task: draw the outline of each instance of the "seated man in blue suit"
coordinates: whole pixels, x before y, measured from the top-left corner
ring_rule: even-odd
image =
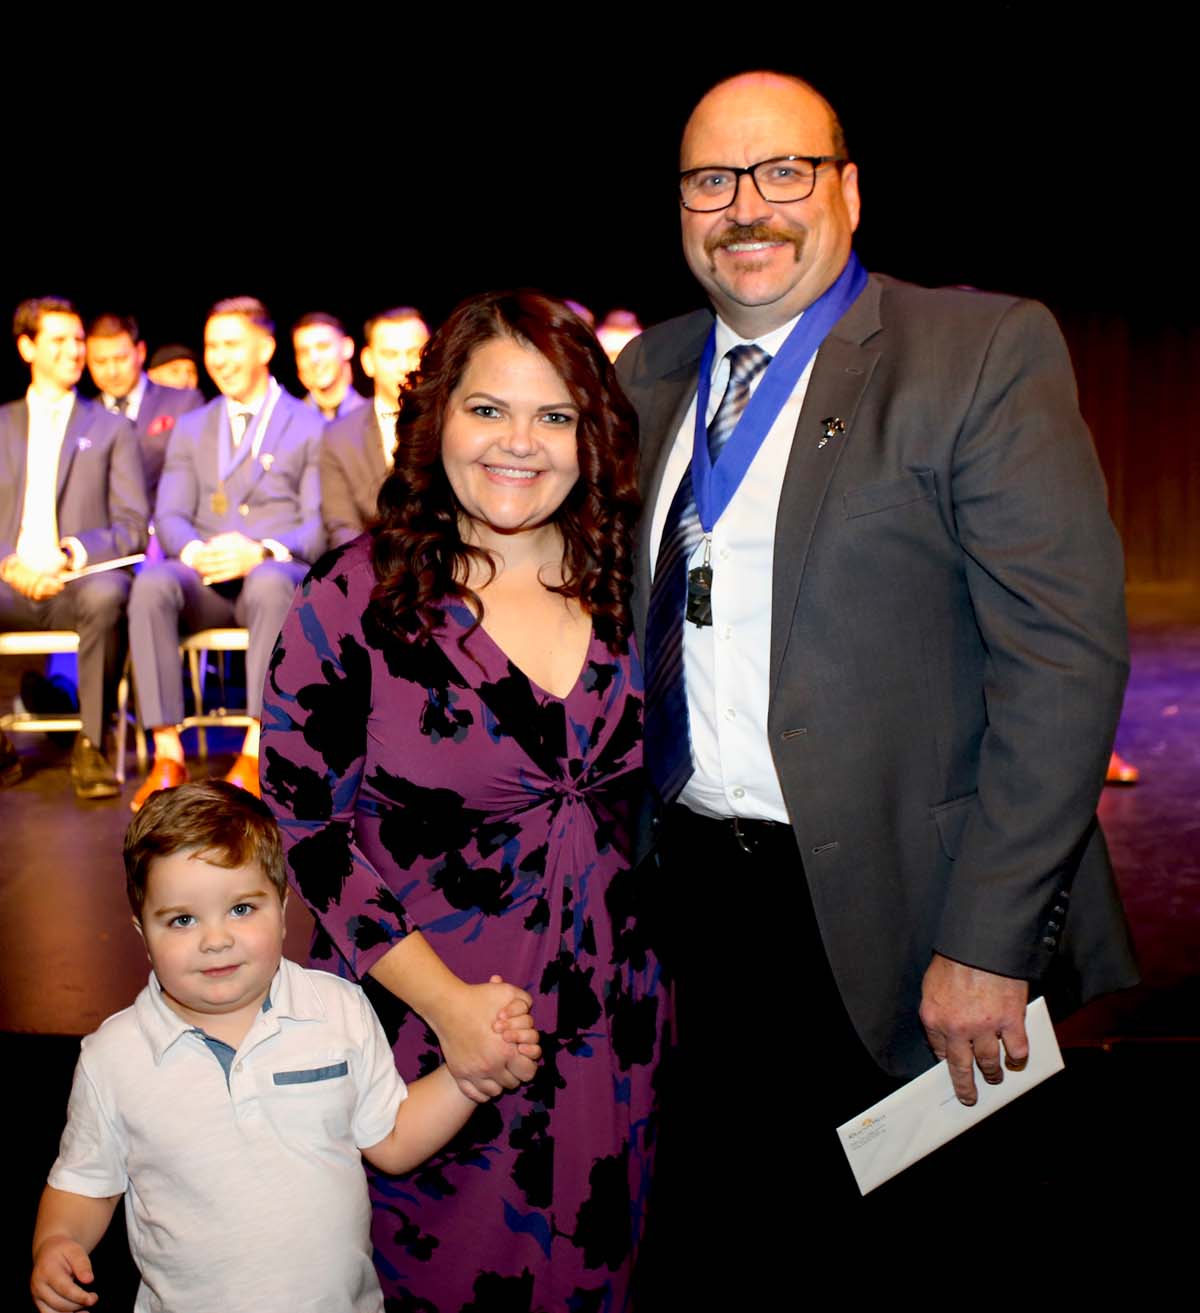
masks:
[[[31,369],[31,382],[25,397],[0,408],[0,630],[74,629],[79,635],[78,664],[81,728],[72,753],[71,774],[77,796],[91,799],[115,796],[120,789],[102,752],[106,697],[115,685],[122,657],[120,625],[130,588],[130,574],[118,568],[75,579],[67,572],[139,552],[145,546],[148,508],[135,435],[127,423],[74,391],[84,366],[84,331],[75,305],[61,298],[45,297],[25,301],[17,308],[13,325],[18,352]],[[16,783],[21,768],[9,740],[0,732],[0,783]]]
[[[320,414],[287,394],[269,372],[275,346],[273,323],[263,303],[249,296],[219,301],[207,315],[204,344],[205,366],[222,395],[178,420],[169,444],[153,517],[166,559],[144,569],[135,582],[129,610],[130,642],[143,720],[154,734],[155,765],[131,804],[135,812],[157,788],[172,787],[188,778],[178,728],[184,713],[182,670],[177,648],[177,635],[211,627],[244,626],[250,631],[246,663],[248,712],[257,718],[269,656],[299,580],[324,549],[318,461],[323,422]],[[258,723],[248,729],[241,753],[226,779],[257,794]]]
[[[205,404],[203,394],[195,388],[182,389],[163,386],[152,382],[145,373],[146,345],[140,337],[137,321],[131,316],[104,313],[93,318],[87,330],[86,344],[88,369],[106,411],[123,416],[133,424],[141,451],[149,499],[153,506],[170,435],[179,416]]]

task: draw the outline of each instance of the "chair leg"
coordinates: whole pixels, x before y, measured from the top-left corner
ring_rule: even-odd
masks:
[[[128,662],[121,677],[117,691],[117,721],[115,774],[118,782],[124,784],[126,776],[126,744],[129,691]]]
[[[203,696],[201,674],[201,654],[193,649],[189,649],[187,654],[194,702],[194,708],[196,716],[202,714],[203,706]],[[199,756],[202,760],[207,758],[207,744],[206,731],[203,726],[197,727]]]

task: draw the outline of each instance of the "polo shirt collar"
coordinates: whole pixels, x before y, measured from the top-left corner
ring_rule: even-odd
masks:
[[[318,992],[301,967],[283,958],[269,991],[270,1008],[257,1018],[247,1039],[251,1039],[255,1030],[265,1026],[271,1034],[279,1029],[279,1021],[284,1018],[301,1021],[323,1019],[326,1013]],[[197,1027],[174,1011],[165,1000],[161,986],[152,970],[146,988],[138,996],[134,1005],[135,1018],[147,1041],[156,1065],[180,1038],[195,1031]]]

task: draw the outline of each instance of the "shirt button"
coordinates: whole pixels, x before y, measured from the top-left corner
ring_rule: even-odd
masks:
[[[729,624],[722,627],[722,636],[724,640],[730,640],[733,635],[733,628]]]
[[[718,554],[721,560],[726,560],[730,559],[731,553],[727,547],[721,547]]]
[[[235,1073],[240,1073],[243,1068],[243,1063],[240,1061],[235,1064],[233,1069]]]
[[[1045,947],[1050,948],[1054,948],[1058,945],[1056,939],[1052,936],[1047,935],[1043,938],[1042,942]]]
[[[726,707],[724,714],[726,719],[731,721],[735,719],[737,714],[735,709],[731,707]]]
[[[741,786],[736,786],[731,791],[732,797],[739,799],[743,798],[745,795],[745,789]]]
[[[250,510],[249,504],[243,503],[238,506],[239,513],[243,518],[248,517]]]

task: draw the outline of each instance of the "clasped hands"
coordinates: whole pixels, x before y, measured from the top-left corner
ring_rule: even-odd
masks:
[[[216,535],[189,553],[187,564],[199,573],[205,584],[221,583],[244,577],[269,555],[263,544],[235,530]]]
[[[486,984],[471,985],[459,980],[438,1007],[436,1017],[427,1018],[437,1036],[446,1065],[464,1093],[476,1103],[483,1103],[533,1078],[542,1052],[531,1014],[532,996],[494,974]]]
[[[65,553],[61,553],[61,563],[54,573],[40,570],[25,563],[14,552],[0,561],[0,579],[16,592],[31,600],[38,601],[45,600],[60,593],[67,582],[62,576],[62,572],[70,568],[70,561]]]
[[[946,1059],[957,1099],[969,1107],[978,1100],[973,1071],[976,1064],[988,1084],[998,1084],[1003,1080],[1003,1066],[1012,1071],[1023,1070],[1028,1059],[1029,1047],[1025,1027],[1025,1011],[1028,998],[1028,982],[973,968],[935,953],[924,976],[920,1017],[930,1045],[937,1059]],[[1001,1044],[1005,1052],[1002,1067]]]

